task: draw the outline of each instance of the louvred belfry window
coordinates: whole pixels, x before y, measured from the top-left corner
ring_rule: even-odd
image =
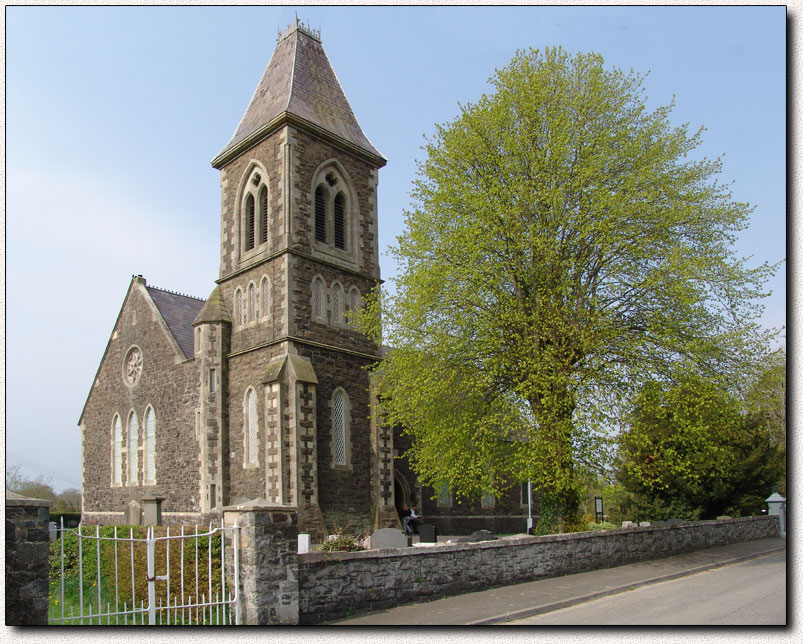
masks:
[[[260,228],[259,239],[260,244],[267,242],[268,220],[268,203],[267,188],[263,186],[260,192],[259,199]]]
[[[245,249],[250,250],[254,248],[255,242],[255,204],[253,195],[249,194],[246,201],[245,244]]]
[[[346,465],[346,404],[344,392],[339,391],[335,393],[333,401],[333,419],[334,465]]]
[[[323,186],[318,186],[315,192],[315,240],[322,242],[326,242],[326,236],[325,195]]]
[[[345,199],[342,193],[338,193],[335,198],[334,203],[334,237],[335,247],[339,249],[345,249],[345,223],[344,219]]]

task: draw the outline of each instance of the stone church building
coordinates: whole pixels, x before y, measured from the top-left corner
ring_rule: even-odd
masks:
[[[410,439],[375,422],[368,367],[381,359],[380,349],[350,325],[347,315],[380,280],[377,199],[378,172],[387,162],[361,130],[323,49],[319,33],[297,23],[279,35],[277,46],[233,137],[211,163],[220,173],[221,199],[220,268],[216,286],[205,301],[149,285],[141,275],[133,277],[81,415],[84,522],[125,523],[128,504],[161,497],[164,523],[203,523],[220,517],[224,506],[255,501],[298,507],[300,531],[311,532],[318,541],[337,527],[360,531],[400,525],[397,508],[412,501],[441,534],[459,534],[482,528],[510,532],[524,532],[527,510],[525,495],[456,504],[445,489],[438,493],[419,484],[403,456]]]

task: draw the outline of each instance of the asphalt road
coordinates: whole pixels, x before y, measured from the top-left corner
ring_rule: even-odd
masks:
[[[566,608],[526,618],[505,622],[504,625],[699,625],[783,625],[787,624],[786,607],[786,551],[672,580],[651,585]]]

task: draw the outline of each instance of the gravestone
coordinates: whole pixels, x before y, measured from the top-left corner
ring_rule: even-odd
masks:
[[[162,526],[162,513],[161,504],[165,497],[148,497],[143,499],[144,511],[144,525]]]
[[[408,537],[400,530],[392,528],[383,528],[370,535],[369,540],[369,549],[404,548],[408,546]]]
[[[420,543],[437,543],[437,529],[435,525],[429,524],[419,524],[418,528],[420,537]]]
[[[141,509],[139,505],[134,499],[127,504],[126,509],[125,516],[127,525],[141,525]]]
[[[635,523],[631,521],[623,521],[622,524],[622,528],[628,528],[635,527]]]
[[[664,523],[667,525],[682,525],[686,524],[686,521],[678,518],[671,518],[673,519],[669,519]]]
[[[497,540],[497,537],[491,532],[487,530],[480,530],[473,532],[470,536],[470,541],[480,541]]]
[[[639,527],[648,527],[652,524],[648,521],[643,521],[638,523]]]
[[[311,534],[302,533],[298,535],[297,540],[298,554],[305,554],[311,552]]]

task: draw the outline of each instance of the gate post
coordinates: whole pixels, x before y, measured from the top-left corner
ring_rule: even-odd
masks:
[[[298,520],[296,507],[270,505],[262,499],[241,505],[224,507],[223,511],[225,527],[233,527],[236,523],[239,528],[239,588],[235,589],[242,624],[255,625],[294,625],[299,623],[298,557],[297,552]],[[233,570],[225,575],[228,580],[234,580],[236,576]],[[227,565],[232,565],[234,556],[226,556]],[[230,541],[226,549],[233,547]]]
[[[48,564],[49,542],[48,526],[50,501],[29,498],[7,491],[5,503],[5,517],[6,521],[5,548],[6,581],[5,590],[5,624],[11,626],[48,625],[48,612],[49,568]]]

